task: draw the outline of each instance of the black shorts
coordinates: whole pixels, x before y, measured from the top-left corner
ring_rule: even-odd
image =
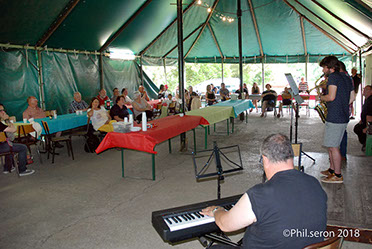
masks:
[[[290,105],[292,101],[289,99],[283,99],[283,105]]]

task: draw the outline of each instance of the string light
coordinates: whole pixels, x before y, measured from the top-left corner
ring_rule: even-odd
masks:
[[[223,22],[228,21],[230,23],[234,21],[235,19],[232,17],[226,15],[215,9],[213,11],[214,12],[216,17],[221,19]],[[202,7],[206,8],[208,13],[211,13],[212,11],[212,9],[207,3],[203,3],[202,0],[197,0],[197,4]]]

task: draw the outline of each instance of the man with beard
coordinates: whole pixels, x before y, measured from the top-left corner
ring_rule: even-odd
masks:
[[[349,121],[349,104],[354,101],[355,95],[350,77],[349,77],[344,73],[340,73],[340,65],[338,59],[334,56],[327,56],[320,62],[320,66],[323,67],[323,72],[328,78],[327,86],[328,90],[327,94],[320,97],[321,101],[327,102],[328,113],[326,119],[323,146],[328,148],[328,150],[330,161],[330,169],[320,172],[327,177],[325,177],[320,181],[328,183],[343,183],[343,177],[341,173],[341,155],[339,147],[348,123]]]

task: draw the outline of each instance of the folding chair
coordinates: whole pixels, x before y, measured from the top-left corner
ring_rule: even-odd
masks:
[[[56,155],[55,151],[56,143],[59,142],[66,142],[67,151],[69,157],[71,151],[72,158],[74,161],[74,156],[72,147],[71,138],[71,137],[62,136],[58,137],[52,136],[50,133],[49,127],[47,122],[46,121],[42,121],[43,127],[46,134],[47,147],[48,155],[48,160],[50,152],[52,155],[52,163],[54,163],[54,156]],[[52,149],[52,153],[51,151]]]
[[[303,248],[304,249],[340,249],[342,246],[343,241],[343,237],[333,237],[335,238],[331,238],[324,241],[309,245]]]
[[[6,152],[0,153],[0,157],[1,157],[5,156],[4,157],[9,155],[12,156],[13,160],[12,160],[14,164],[14,166],[16,169],[16,170],[18,177],[20,177],[19,172],[18,166],[17,164],[17,160],[14,159],[14,155],[15,157],[17,153],[16,153],[11,150],[8,152]],[[0,143],[7,142],[7,138],[5,134],[5,132],[0,132]]]
[[[18,126],[17,130],[18,134],[18,138],[17,136],[16,141],[18,143],[25,144],[27,147],[31,156],[31,145],[35,145],[36,146],[36,150],[39,157],[40,163],[42,163],[42,160],[38,143],[40,141],[36,138],[38,136],[37,132],[31,124],[23,125]],[[36,136],[36,137],[32,136],[30,133],[32,133],[35,132]]]
[[[298,157],[298,164],[297,168],[296,166],[294,167],[300,171],[304,172],[304,168],[301,164],[302,147],[302,143],[296,143],[298,144],[292,143],[292,147],[294,154],[295,157]]]

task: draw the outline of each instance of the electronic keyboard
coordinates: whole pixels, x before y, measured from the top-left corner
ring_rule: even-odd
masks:
[[[228,210],[232,208],[236,203],[240,199],[241,195],[237,195],[230,197],[208,201],[164,210],[156,211],[152,213],[152,224],[163,240],[171,243],[201,236],[205,234],[216,232],[220,231],[214,221],[214,217],[200,214],[201,210],[209,206],[220,206]]]

